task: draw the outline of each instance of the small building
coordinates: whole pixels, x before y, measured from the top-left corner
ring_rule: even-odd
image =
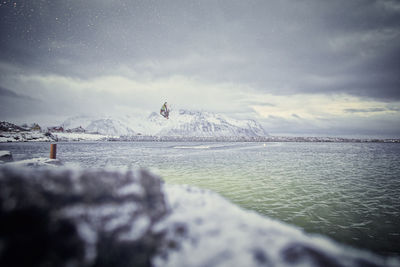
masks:
[[[31,130],[36,131],[41,131],[41,126],[40,128],[39,124],[35,123],[31,126]]]

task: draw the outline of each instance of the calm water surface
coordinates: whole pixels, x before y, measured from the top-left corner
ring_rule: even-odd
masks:
[[[340,242],[374,251],[378,253],[400,256],[400,187],[400,144],[369,143],[203,143],[145,142],[105,142],[85,143],[58,143],[58,157],[67,165],[77,165],[82,167],[147,168],[159,175],[168,183],[189,184],[215,191],[242,207],[297,226],[310,233],[326,235]],[[50,143],[19,143],[17,144],[0,144],[0,150],[11,150],[15,160],[37,157],[48,157]]]

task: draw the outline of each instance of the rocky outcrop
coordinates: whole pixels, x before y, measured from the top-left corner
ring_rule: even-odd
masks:
[[[131,172],[90,171],[48,170],[22,170],[3,168],[0,172],[0,266],[149,266],[162,237],[162,233],[153,233],[152,228],[167,212],[161,188],[161,179],[142,171],[135,175]]]
[[[30,130],[28,128],[24,128],[19,126],[12,123],[7,122],[5,121],[1,121],[0,124],[0,131],[7,132],[13,132],[26,131]]]
[[[6,151],[2,150],[0,152],[0,162],[12,162],[13,160],[13,159],[12,155],[10,151]]]
[[[40,126],[34,123],[31,128],[27,126],[21,127],[16,125],[8,122],[2,121],[0,124],[0,143],[7,142],[22,142],[33,141],[46,142],[55,141],[56,137],[49,132],[40,132]]]

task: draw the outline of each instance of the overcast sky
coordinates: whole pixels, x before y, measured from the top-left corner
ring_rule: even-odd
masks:
[[[81,114],[105,116],[142,115],[157,111],[165,100],[174,107],[225,113],[233,117],[257,119],[269,133],[340,135],[380,135],[400,137],[400,2],[395,0],[334,0],[330,1],[308,0],[245,1],[241,0],[202,1],[68,0],[24,0],[18,1],[2,0],[0,6],[0,119],[18,123],[35,121],[45,124],[61,123],[65,118]]]

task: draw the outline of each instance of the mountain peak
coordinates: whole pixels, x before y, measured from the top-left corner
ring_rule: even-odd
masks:
[[[254,120],[237,120],[224,115],[210,112],[181,109],[170,111],[169,120],[155,112],[150,113],[147,117],[131,117],[127,116],[119,118],[97,118],[85,116],[79,116],[68,119],[63,123],[64,129],[82,127],[89,132],[97,132],[102,134],[118,136],[135,135],[138,133],[146,135],[165,136],[202,137],[255,137],[268,135],[260,124]]]

